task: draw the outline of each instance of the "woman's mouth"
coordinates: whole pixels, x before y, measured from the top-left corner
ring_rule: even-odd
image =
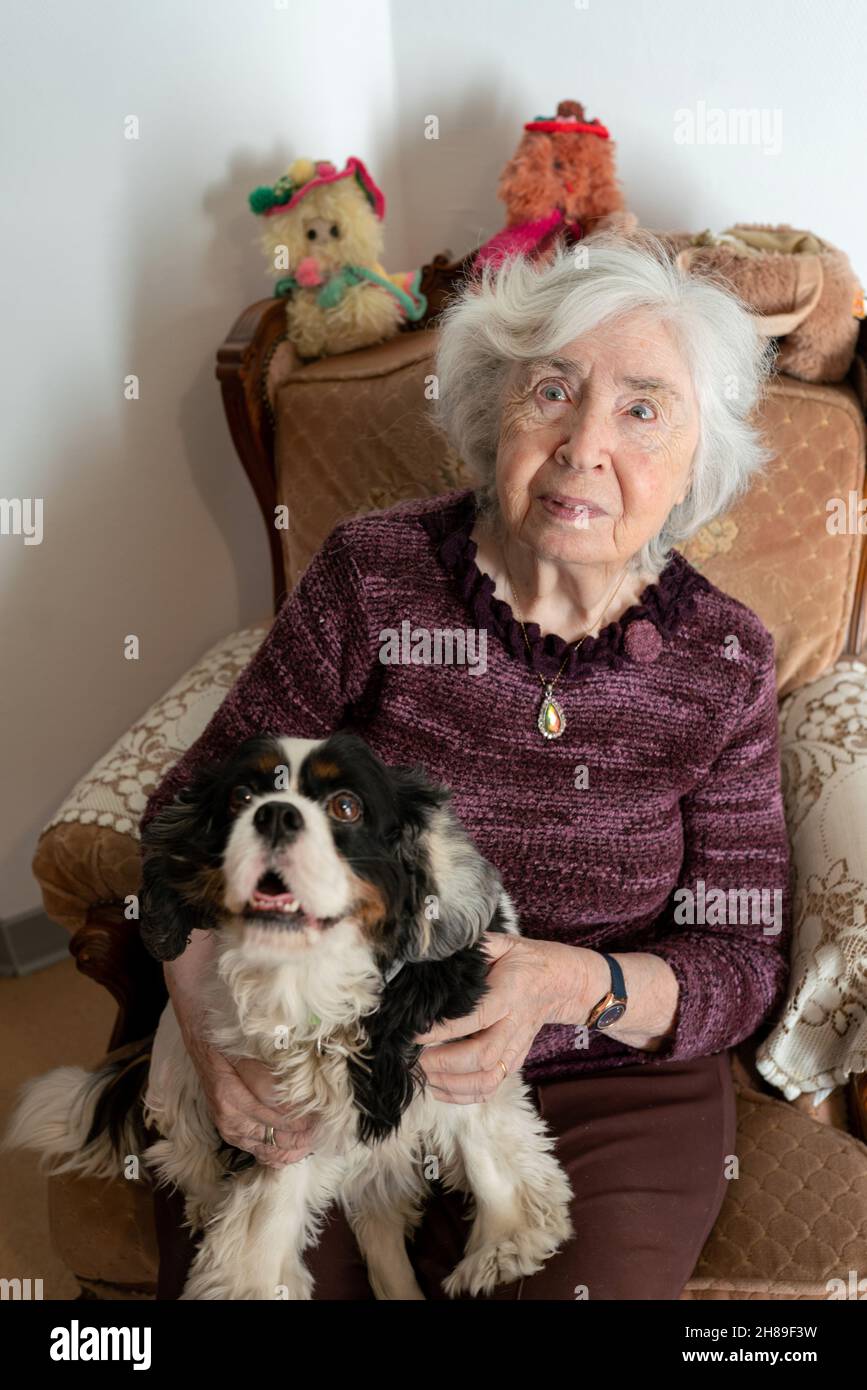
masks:
[[[544,494],[538,499],[549,515],[561,520],[566,521],[579,528],[588,526],[593,519],[608,515],[599,505],[585,498],[574,498],[561,494]]]

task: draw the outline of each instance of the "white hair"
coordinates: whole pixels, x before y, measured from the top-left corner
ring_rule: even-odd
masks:
[[[773,348],[759,333],[750,313],[731,291],[705,277],[697,277],[677,267],[664,243],[646,231],[626,237],[601,231],[570,248],[559,245],[549,262],[533,262],[516,255],[495,270],[489,263],[440,314],[436,368],[439,391],[432,418],[475,479],[479,511],[497,510],[495,475],[504,388],[513,363],[555,354],[601,325],[641,309],[670,327],[689,369],[698,404],[699,436],[687,497],[673,508],[661,530],[632,557],[633,568],[659,576],[675,543],[688,539],[746,492],[755,474],[772,458],[751,418],[773,366]]]

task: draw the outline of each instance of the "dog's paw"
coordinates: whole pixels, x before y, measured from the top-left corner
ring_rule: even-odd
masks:
[[[475,1297],[490,1293],[499,1284],[509,1283],[537,1272],[543,1264],[532,1260],[521,1249],[517,1240],[504,1240],[495,1245],[485,1246],[472,1254],[465,1256],[443,1283],[443,1288],[448,1297],[452,1298],[465,1294]]]
[[[491,1243],[484,1244],[464,1257],[443,1283],[444,1292],[451,1298],[466,1294],[474,1297],[489,1294],[499,1284],[510,1283],[538,1272],[572,1230],[567,1219],[562,1230],[542,1230],[517,1232]]]

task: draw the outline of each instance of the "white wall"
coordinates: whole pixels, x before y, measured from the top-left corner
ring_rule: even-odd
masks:
[[[424,0],[395,0],[392,7],[397,99],[402,134],[402,195],[407,211],[408,249],[418,255],[443,244],[461,253],[503,226],[503,206],[495,195],[500,171],[519,141],[523,121],[554,109],[559,98],[578,99],[609,128],[617,146],[619,172],[629,205],[645,227],[722,230],[735,220],[807,226],[847,250],[860,275],[867,278],[867,186],[864,133],[867,114],[867,5],[857,0],[619,0],[436,0],[434,21]],[[765,153],[761,145],[685,145],[674,142],[675,112],[682,108],[697,111],[700,101],[710,108],[780,111],[782,139],[778,152]],[[423,117],[429,113],[440,117],[440,140],[423,139]]]
[[[442,248],[462,253],[502,225],[495,184],[527,118],[573,96],[612,128],[628,202],[646,226],[721,229],[734,219],[809,226],[846,249],[867,278],[867,183],[863,176],[867,9],[860,0],[760,0],[586,0],[295,0],[151,0],[139,6],[109,0],[21,1],[6,10],[2,63],[4,189],[1,496],[44,497],[44,541],[38,547],[0,536],[0,721],[5,794],[0,805],[0,838],[7,861],[0,893],[0,915],[21,912],[39,901],[28,867],[38,832],[77,777],[214,639],[269,612],[270,580],[262,523],[226,432],[213,367],[215,350],[242,307],[269,293],[245,196],[299,156],[365,159],[389,200],[386,263],[393,269],[419,264]],[[782,112],[782,147],[677,145],[673,113],[699,104]],[[142,659],[125,662],[121,644],[127,632],[140,635]],[[125,402],[122,378],[132,371],[141,377],[141,400]],[[425,141],[423,119],[433,113],[440,119],[440,140]],[[124,117],[140,117],[140,140],[123,139]]]
[[[291,4],[286,9],[238,0],[152,0],[140,5],[109,0],[23,1],[5,15],[2,65],[3,275],[1,496],[44,497],[44,541],[25,547],[20,537],[0,537],[0,619],[3,873],[0,915],[22,912],[40,901],[29,867],[38,832],[74,782],[181,672],[220,636],[270,612],[270,576],[262,521],[226,430],[213,366],[217,348],[242,308],[271,292],[246,195],[302,153],[343,162],[350,153],[369,153],[379,176],[395,181],[382,135],[395,124],[387,0],[332,5]],[[121,641],[130,632],[141,637],[141,661],[125,661]],[[141,376],[141,400],[123,400],[125,374]],[[132,112],[140,118],[140,140],[124,140],[123,119]]]

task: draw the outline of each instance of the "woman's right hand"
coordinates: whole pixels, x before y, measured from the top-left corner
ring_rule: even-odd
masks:
[[[252,1059],[230,1060],[211,1044],[201,1039],[189,1039],[188,1048],[202,1085],[212,1119],[222,1138],[228,1143],[253,1155],[261,1165],[279,1168],[301,1161],[314,1151],[315,1119],[309,1116],[294,1118],[292,1109],[275,1094],[273,1073],[265,1063]],[[273,1126],[276,1146],[266,1143],[264,1138],[267,1125]]]
[[[310,1117],[295,1119],[291,1110],[275,1093],[275,1075],[266,1064],[249,1058],[232,1062],[205,1038],[205,1016],[202,1006],[202,982],[214,965],[215,933],[209,930],[193,930],[186,950],[177,959],[165,963],[164,974],[173,1009],[184,1042],[203,1087],[209,1111],[219,1134],[227,1143],[252,1154],[262,1165],[278,1168],[303,1160],[312,1152],[315,1121]],[[270,1125],[274,1127],[276,1146],[265,1143],[265,1130]]]

